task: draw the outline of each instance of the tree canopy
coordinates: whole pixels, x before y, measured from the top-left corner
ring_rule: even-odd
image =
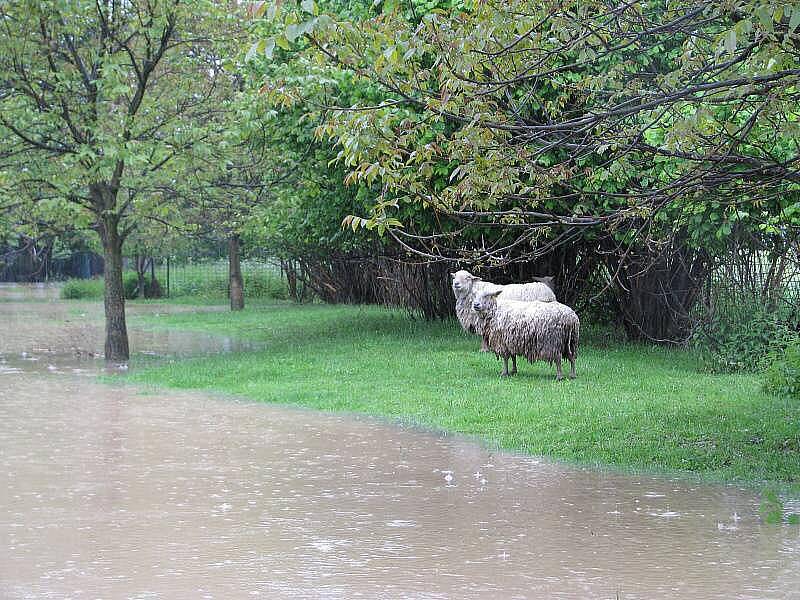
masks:
[[[226,35],[224,12],[213,2],[182,3],[174,0],[115,2],[11,0],[0,6],[0,152],[0,193],[9,203],[20,203],[49,222],[66,222],[95,229],[102,240],[106,262],[106,357],[112,360],[128,358],[121,276],[121,252],[124,241],[144,219],[164,220],[170,213],[170,205],[158,191],[158,182],[175,180],[175,167],[209,141],[210,131],[205,125],[216,109],[213,101],[217,87],[226,85],[218,50],[213,47],[220,32]]]
[[[347,216],[345,224],[384,232],[402,248],[429,261],[466,260],[472,264],[502,266],[534,262],[571,269],[557,274],[576,281],[599,276],[626,296],[619,306],[649,304],[630,295],[640,283],[652,297],[663,287],[695,290],[733,239],[774,246],[789,241],[797,227],[798,201],[797,92],[800,8],[769,2],[701,3],[661,0],[637,3],[492,1],[433,3],[382,2],[355,17],[313,2],[257,3],[253,13],[272,27],[250,50],[274,62],[287,62],[308,75],[265,79],[264,90],[277,105],[301,104],[328,115],[316,134],[336,143],[336,160],[348,170],[346,181],[378,188],[369,212]],[[698,295],[684,292],[651,304],[657,311],[687,316]],[[321,99],[319,86],[335,89],[343,79],[372,93],[349,104],[333,93]],[[646,337],[681,337],[683,327],[642,331]],[[566,256],[577,245],[576,259]]]
[[[766,295],[785,270],[782,260],[796,245],[800,213],[797,84],[800,73],[800,8],[768,1],[702,2],[663,0],[618,4],[604,0],[383,0],[279,0],[242,4],[170,0],[117,2],[11,0],[0,5],[0,226],[33,236],[48,227],[96,230],[105,253],[109,358],[127,356],[120,272],[123,243],[133,235],[138,250],[161,231],[229,240],[237,253],[240,240],[279,258],[291,282],[298,278],[329,301],[375,301],[408,306],[430,317],[451,314],[446,274],[457,262],[506,280],[554,274],[565,302],[599,306],[621,318],[632,337],[685,342],[708,277],[733,256],[767,257]]]

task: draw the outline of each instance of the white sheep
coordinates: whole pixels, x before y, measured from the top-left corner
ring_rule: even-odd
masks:
[[[529,302],[511,301],[497,302],[501,291],[489,290],[478,292],[471,307],[481,322],[484,341],[488,349],[503,359],[504,365],[501,377],[517,373],[516,356],[522,356],[532,363],[537,360],[544,360],[556,365],[557,380],[563,380],[562,358],[569,360],[571,367],[569,377],[574,379],[579,336],[579,318],[571,308],[558,302]],[[511,374],[508,369],[509,357],[513,364]]]
[[[549,284],[538,282],[519,284],[500,285],[485,281],[465,270],[461,270],[450,274],[452,279],[452,287],[456,301],[456,314],[463,329],[468,332],[477,334],[482,336],[483,332],[480,320],[472,309],[472,303],[478,292],[485,291],[498,291],[502,293],[499,299],[502,303],[508,300],[552,302],[557,299]],[[481,350],[485,352],[486,346],[482,344]],[[553,278],[542,278],[551,282]]]

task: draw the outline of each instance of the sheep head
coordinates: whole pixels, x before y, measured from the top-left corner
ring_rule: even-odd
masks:
[[[467,296],[471,292],[474,281],[480,281],[481,278],[473,275],[465,270],[461,270],[454,273],[450,273],[452,280],[452,287],[454,294],[457,298],[462,298]]]
[[[486,290],[478,293],[474,299],[472,305],[472,310],[482,318],[486,318],[493,312],[497,302],[497,297],[503,290]]]

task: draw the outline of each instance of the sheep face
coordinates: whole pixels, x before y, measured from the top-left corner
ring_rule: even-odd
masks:
[[[452,279],[452,289],[456,298],[465,298],[472,290],[473,283],[482,279],[464,270],[461,270],[450,274]]]
[[[479,292],[475,297],[472,304],[472,310],[483,318],[488,317],[496,306],[497,301],[497,297],[503,290],[490,290]]]

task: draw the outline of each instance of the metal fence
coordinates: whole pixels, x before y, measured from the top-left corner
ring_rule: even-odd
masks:
[[[68,256],[54,256],[48,247],[40,251],[32,245],[21,248],[0,248],[0,282],[37,282],[77,278],[86,279],[102,275],[103,271],[103,258],[94,252],[76,252]]]
[[[792,311],[800,311],[800,258],[792,252],[782,256],[770,258],[763,254],[756,254],[745,257],[733,256],[713,270],[707,279],[702,299],[706,309],[715,316],[724,318],[726,315],[739,314],[760,305],[768,309],[784,309]]]
[[[144,274],[146,283],[154,276],[158,283],[163,295],[168,297],[189,296],[223,297],[229,294],[229,275],[227,257],[211,257],[195,259],[168,257],[148,258]],[[246,297],[264,297],[285,298],[287,294],[279,263],[269,258],[261,257],[251,257],[242,260],[241,265]],[[137,272],[135,258],[128,258],[125,262],[125,275]]]

